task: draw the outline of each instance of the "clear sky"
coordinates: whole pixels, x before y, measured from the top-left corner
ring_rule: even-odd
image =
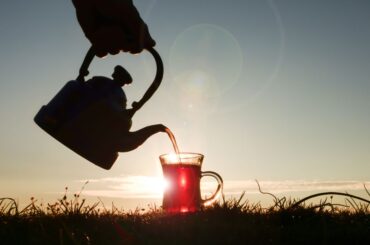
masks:
[[[224,177],[226,191],[256,190],[253,179],[265,181],[265,186],[289,185],[288,190],[302,191],[299,186],[311,186],[313,191],[328,186],[343,191],[362,189],[361,184],[370,182],[370,2],[366,0],[190,0],[184,1],[162,0],[135,0],[135,4],[157,43],[156,48],[163,58],[165,70],[163,82],[156,94],[135,116],[132,129],[138,129],[151,124],[164,123],[174,132],[181,150],[204,153],[205,157],[203,169],[216,171]],[[87,194],[103,196],[110,191],[123,198],[137,194],[140,184],[160,179],[161,171],[158,156],[173,150],[165,134],[155,135],[137,150],[122,154],[110,171],[103,170],[88,162],[52,138],[35,125],[33,118],[40,107],[48,102],[66,82],[75,78],[83,58],[90,45],[78,25],[71,1],[42,0],[28,1],[14,0],[0,2],[0,197],[8,196],[21,199],[35,196],[42,197],[64,191],[66,185],[77,191],[83,184],[78,181],[91,180],[85,188]],[[134,80],[133,84],[125,89],[130,104],[140,98],[153,79],[155,68],[152,57],[145,51],[139,55],[122,54],[94,60],[90,68],[90,74],[110,76],[115,65],[120,63],[129,70]]]

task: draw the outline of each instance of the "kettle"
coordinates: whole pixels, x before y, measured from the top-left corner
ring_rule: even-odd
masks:
[[[154,80],[140,101],[132,103],[133,108],[127,111],[131,113],[119,113],[99,90],[92,87],[83,78],[89,74],[88,68],[95,55],[94,49],[91,47],[88,51],[80,68],[78,77],[74,80],[67,82],[64,86],[51,100],[47,105],[42,106],[34,118],[35,123],[50,135],[76,153],[98,166],[106,170],[110,169],[118,157],[118,151],[129,151],[136,148],[152,135],[163,130],[164,125],[153,125],[134,132],[128,132],[131,125],[131,119],[135,112],[142,107],[144,103],[148,101],[158,88],[163,78],[163,63],[160,56],[155,49],[151,48],[146,49],[153,55],[155,61],[157,70]],[[121,142],[130,142],[127,145]],[[120,140],[122,137],[127,139]]]

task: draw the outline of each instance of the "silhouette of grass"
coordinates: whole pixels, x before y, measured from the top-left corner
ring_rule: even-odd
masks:
[[[239,198],[231,198],[226,200],[224,196],[220,201],[195,213],[171,215],[164,212],[160,207],[148,206],[147,210],[138,209],[129,211],[120,210],[113,205],[107,208],[101,200],[91,204],[86,203],[85,199],[81,198],[81,191],[69,199],[66,187],[64,195],[54,203],[45,205],[32,198],[29,205],[20,210],[18,203],[13,198],[0,198],[0,244],[174,244],[370,244],[370,201],[347,193],[341,193],[345,198],[343,204],[333,202],[331,197],[339,193],[319,193],[299,200],[293,200],[285,198],[277,198],[274,194],[262,191],[257,181],[259,189],[262,194],[271,195],[275,203],[269,207],[262,207],[260,203],[250,203],[243,192]],[[317,204],[306,204],[308,200],[314,197],[330,195],[330,199],[326,198]],[[368,190],[364,186],[366,193],[370,196]]]

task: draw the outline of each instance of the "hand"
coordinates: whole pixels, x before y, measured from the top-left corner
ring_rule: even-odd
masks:
[[[133,53],[139,53],[145,48],[150,48],[156,45],[150,34],[147,26],[141,18],[137,10],[133,4],[132,0],[72,0],[75,7],[78,20],[86,36],[92,44],[97,56],[102,57],[106,56],[108,53],[112,54],[116,54],[121,51]]]

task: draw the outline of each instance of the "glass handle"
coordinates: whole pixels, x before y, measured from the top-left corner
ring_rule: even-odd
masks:
[[[203,171],[205,172],[201,172],[201,178],[207,176],[212,177],[216,179],[218,183],[217,189],[216,190],[212,196],[203,200],[202,198],[201,202],[203,206],[211,205],[217,198],[221,193],[222,195],[223,185],[223,180],[221,176],[217,173],[212,171]]]

